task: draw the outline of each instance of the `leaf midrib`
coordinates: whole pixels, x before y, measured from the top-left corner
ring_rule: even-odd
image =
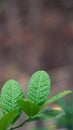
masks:
[[[40,85],[41,81],[40,83],[42,75],[40,75],[39,82],[38,83],[38,87],[37,96],[36,97],[37,101],[39,101],[39,97]]]
[[[11,96],[12,108],[14,108],[14,91],[13,93],[14,87],[13,89],[14,86],[14,84],[11,88]]]

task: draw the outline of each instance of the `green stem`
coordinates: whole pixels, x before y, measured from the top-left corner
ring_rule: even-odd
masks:
[[[28,118],[25,120],[19,125],[15,127],[10,128],[10,130],[13,130],[23,126],[24,124],[30,121],[30,118]]]

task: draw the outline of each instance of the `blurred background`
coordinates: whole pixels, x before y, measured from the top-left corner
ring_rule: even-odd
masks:
[[[73,37],[73,0],[0,0],[0,88],[1,90],[3,83],[9,79],[14,79],[18,81],[21,85],[26,95],[26,91],[29,80],[29,79],[34,72],[38,70],[44,70],[48,72],[51,78],[51,86],[52,84],[51,90],[50,97],[56,93],[68,89],[73,90]],[[52,121],[48,121],[46,125],[48,127],[46,128],[42,125],[46,123],[39,122],[30,124],[25,126],[25,129],[28,130],[29,128],[32,130],[36,127],[39,129],[43,130],[43,128],[46,130],[55,130],[55,121],[52,125],[54,128],[49,127],[50,125],[48,124]],[[67,95],[65,100],[69,99],[69,95],[68,97]],[[22,127],[21,129],[18,130],[22,130]]]

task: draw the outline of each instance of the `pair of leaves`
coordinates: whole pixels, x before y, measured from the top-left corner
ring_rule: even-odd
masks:
[[[28,100],[31,100],[29,101],[34,102],[34,104],[38,105],[42,105],[46,100],[48,96],[48,95],[50,92],[50,79],[48,75],[45,71],[39,71],[35,73],[32,76],[28,86]],[[8,112],[14,110],[12,109],[17,109],[18,111],[18,117],[21,113],[21,110],[19,106],[16,102],[18,99],[24,98],[24,95],[22,90],[19,84],[14,80],[10,80],[6,82],[2,88],[1,93],[1,107],[4,114],[6,114]]]
[[[7,129],[11,124],[16,116],[17,112],[17,110],[12,110],[14,111],[9,112],[3,116],[0,120],[0,130],[7,130]]]
[[[4,114],[5,114],[15,109],[17,109],[17,116],[12,115],[15,118],[11,118],[11,116],[10,114],[10,117],[6,115],[7,122],[9,117],[10,119],[12,119],[7,126],[5,124],[6,128],[7,128],[10,123],[14,123],[14,121],[16,121],[20,115],[23,110],[29,118],[27,118],[31,120],[27,120],[30,121],[31,121],[39,119],[39,120],[42,119],[46,119],[54,117],[58,117],[56,116],[63,114],[63,111],[47,110],[41,111],[42,108],[47,105],[54,102],[60,98],[72,92],[70,91],[65,91],[62,93],[60,93],[48,100],[47,99],[50,92],[50,79],[48,74],[44,71],[39,71],[35,73],[34,73],[31,78],[28,86],[28,90],[27,95],[28,93],[28,99],[24,99],[23,101],[24,96],[23,92],[19,84],[14,80],[10,80],[5,83],[2,89],[1,94],[1,107]],[[5,121],[5,115],[1,120]],[[6,130],[5,127],[2,127],[5,129],[0,129],[2,130]],[[23,121],[26,122],[27,122],[27,121]]]

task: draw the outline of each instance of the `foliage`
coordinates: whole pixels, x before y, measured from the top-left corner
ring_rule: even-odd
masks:
[[[63,127],[68,129],[66,130],[73,130],[73,95],[72,93],[70,100],[70,104],[66,103],[67,102],[63,99],[58,100],[57,103],[64,111],[65,113],[65,115],[64,115],[57,120],[57,123],[58,127]]]
[[[17,118],[21,115],[22,111],[22,110],[18,104],[16,104],[17,99],[21,98],[19,99],[24,98],[24,95],[22,90],[19,84],[14,80],[10,80],[6,82],[3,87],[1,91],[1,103],[2,111],[5,115],[7,112],[13,111],[11,110],[17,109],[18,111],[17,117],[15,118]]]
[[[47,119],[54,118],[58,117],[66,113],[63,112],[65,111],[60,110],[48,109],[44,109],[45,106],[49,104],[54,102],[60,98],[72,92],[70,91],[65,91],[60,93],[48,100],[47,99],[50,92],[50,78],[48,74],[44,71],[41,70],[34,73],[31,78],[29,83],[27,92],[28,98],[26,99],[20,86],[15,80],[8,80],[4,85],[2,88],[1,92],[0,105],[1,109],[0,116],[0,128],[1,130],[5,130],[9,129],[12,130],[23,126],[25,123],[37,120],[43,120]],[[20,116],[22,112],[26,114],[26,118],[22,123],[17,126],[14,126],[14,124],[18,119]]]

